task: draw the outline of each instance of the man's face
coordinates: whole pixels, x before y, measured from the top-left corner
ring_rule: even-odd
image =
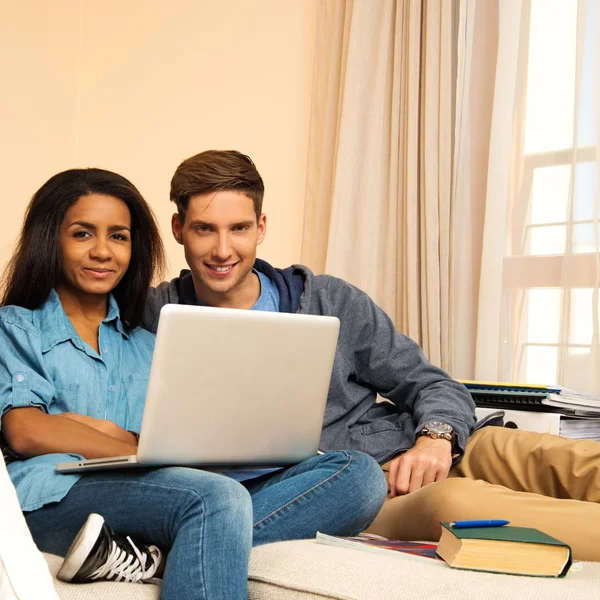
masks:
[[[262,243],[266,232],[266,217],[263,213],[257,220],[252,199],[243,193],[235,191],[219,191],[191,196],[183,225],[177,213],[172,217],[172,229],[176,240],[184,246],[186,260],[191,270],[196,293],[201,300],[209,305],[248,308],[257,300],[260,289],[258,279],[251,273],[256,257],[257,246]]]

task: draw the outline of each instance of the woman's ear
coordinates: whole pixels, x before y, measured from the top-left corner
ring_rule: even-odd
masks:
[[[181,220],[179,215],[180,214],[176,213],[172,215],[171,223],[173,236],[178,243],[183,245],[182,226]]]

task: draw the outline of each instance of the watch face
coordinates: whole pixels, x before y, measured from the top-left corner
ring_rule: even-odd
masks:
[[[451,426],[447,424],[440,421],[430,421],[426,423],[422,426],[432,433],[445,434],[450,434],[454,432]]]

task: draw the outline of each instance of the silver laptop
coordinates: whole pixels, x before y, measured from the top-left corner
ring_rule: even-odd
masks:
[[[339,330],[339,319],[331,317],[166,304],[161,311],[140,435],[137,455],[75,461],[57,464],[57,470],[64,473],[138,466],[188,465],[219,469],[266,466],[282,466],[297,463],[317,453]]]

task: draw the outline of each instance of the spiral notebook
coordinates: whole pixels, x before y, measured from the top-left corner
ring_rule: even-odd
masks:
[[[600,417],[600,396],[578,392],[559,386],[552,386],[499,382],[493,382],[460,380],[470,393],[476,405],[480,407],[511,410],[522,410],[555,413],[584,417]]]

